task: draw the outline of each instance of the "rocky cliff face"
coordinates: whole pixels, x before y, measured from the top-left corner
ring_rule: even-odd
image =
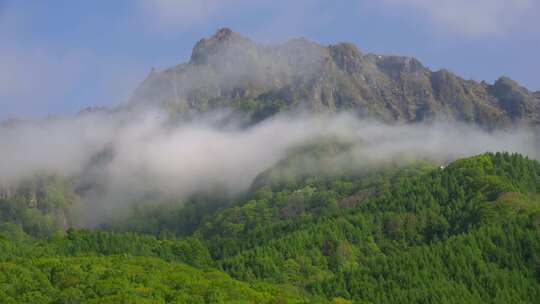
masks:
[[[195,45],[190,61],[160,72],[153,71],[134,93],[130,104],[156,104],[164,106],[173,112],[204,111],[215,108],[232,108],[251,113],[255,119],[262,119],[285,109],[303,108],[318,112],[353,111],[362,116],[371,117],[390,122],[414,122],[438,119],[447,119],[478,124],[489,129],[517,124],[540,124],[540,93],[529,91],[504,76],[492,84],[463,79],[446,70],[431,71],[414,58],[371,54],[364,54],[354,45],[347,43],[324,46],[302,39],[295,39],[281,45],[273,46],[260,45],[228,29],[220,29],[213,36],[201,40]]]

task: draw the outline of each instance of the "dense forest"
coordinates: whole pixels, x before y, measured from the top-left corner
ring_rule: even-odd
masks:
[[[56,176],[37,176],[2,194],[0,201],[0,303],[540,303],[540,163],[517,154],[489,153],[455,161],[445,166],[421,162],[358,173],[307,174],[283,177],[287,160],[258,177],[248,193],[229,202],[203,196],[180,202],[171,201],[139,205],[126,217],[91,230],[73,229],[71,210],[80,204],[76,191],[66,180]]]

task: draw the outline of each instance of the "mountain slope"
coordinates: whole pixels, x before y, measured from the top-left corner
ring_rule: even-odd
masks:
[[[189,298],[197,298],[200,303],[347,303],[502,303],[536,303],[540,294],[540,163],[516,154],[489,153],[456,161],[443,168],[425,163],[370,172],[359,176],[304,176],[284,184],[261,185],[234,204],[211,212],[201,211],[205,215],[191,232],[175,231],[181,219],[181,212],[149,213],[142,217],[148,231],[156,231],[152,225],[161,225],[159,219],[169,218],[159,230],[160,238],[143,234],[72,230],[46,238],[32,239],[13,223],[0,226],[0,301],[11,303],[66,302],[79,300],[83,303],[133,303],[185,302]],[[165,234],[167,230],[190,236],[180,238]]]
[[[537,94],[529,91],[508,78],[502,77],[493,84],[462,79],[447,70],[431,71],[414,58],[408,57],[364,54],[354,45],[347,43],[325,46],[302,39],[296,39],[277,46],[260,45],[224,27],[212,36],[201,40],[194,47],[190,61],[159,72],[153,70],[135,92],[130,104],[157,104],[167,107],[171,112],[204,111],[215,108],[234,108],[250,113],[255,120],[263,119],[285,109],[303,108],[319,112],[348,110],[356,112],[362,116],[372,117],[389,122],[409,122],[428,121],[437,118],[476,123],[487,128],[507,126],[514,124],[538,124],[540,120],[540,98]]]
[[[224,210],[202,224],[199,233],[207,242],[210,252],[224,270],[236,278],[249,281],[261,279],[276,283],[288,283],[305,288],[313,294],[330,298],[340,296],[358,303],[441,303],[534,302],[539,295],[539,284],[540,208],[540,164],[517,155],[499,154],[482,155],[453,162],[444,169],[419,166],[387,171],[358,178],[308,178],[295,184],[273,188],[261,188],[246,202]]]

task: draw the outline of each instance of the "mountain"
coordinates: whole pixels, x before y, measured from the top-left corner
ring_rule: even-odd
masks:
[[[107,231],[71,230],[46,237],[34,238],[27,235],[15,219],[0,223],[0,303],[537,303],[540,295],[540,163],[516,154],[488,153],[455,161],[443,168],[435,164],[421,163],[369,172],[359,176],[301,177],[284,184],[261,185],[229,206],[210,211],[196,204],[186,208],[160,205],[137,214]],[[0,211],[10,213],[12,205],[6,207],[0,199]],[[184,229],[186,219],[192,219],[193,227]]]
[[[537,303],[540,298],[540,162],[519,154],[495,151],[516,150],[538,159],[536,134],[527,128],[493,132],[459,124],[391,125],[443,119],[477,124],[489,130],[517,125],[539,125],[540,92],[531,92],[505,76],[491,84],[465,80],[446,70],[431,71],[414,58],[363,54],[354,45],[346,43],[324,46],[300,38],[275,46],[260,45],[226,28],[196,43],[190,61],[160,72],[153,70],[126,105],[111,109],[90,106],[73,117],[51,117],[40,121],[13,120],[0,124],[0,137],[3,141],[0,181],[0,303],[498,303]],[[375,118],[391,124],[356,119],[353,115],[304,115],[303,111],[321,113],[352,112],[361,117]],[[277,113],[290,111],[298,115],[285,115],[254,124]],[[228,109],[203,115],[188,115],[215,109]],[[154,110],[153,106],[165,108],[172,116]]]
[[[352,111],[363,117],[372,117],[388,122],[402,122],[406,123],[444,119],[478,124],[489,129],[519,124],[536,125],[540,123],[540,92],[532,92],[507,77],[502,77],[492,84],[463,79],[447,70],[431,71],[415,58],[362,53],[354,44],[346,43],[325,46],[303,39],[296,39],[274,46],[258,44],[226,28],[222,28],[210,37],[202,39],[195,45],[189,62],[180,64],[162,71],[153,70],[133,94],[129,104],[148,104],[164,106],[174,113],[224,108],[230,108],[247,112],[256,120],[261,120],[280,111],[300,108],[318,112]]]

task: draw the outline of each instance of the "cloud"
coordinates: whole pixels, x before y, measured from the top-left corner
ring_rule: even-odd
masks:
[[[257,16],[257,25],[248,30],[258,36],[263,36],[265,40],[273,40],[283,37],[285,32],[288,37],[292,36],[304,35],[303,30],[314,25],[322,26],[328,23],[329,16],[320,13],[321,5],[325,1],[317,0],[298,0],[294,1],[278,0],[259,0],[255,1],[245,0],[138,0],[137,13],[145,24],[150,25],[152,29],[161,32],[184,30],[190,30],[198,26],[213,24],[218,27],[239,21],[246,20],[253,16]]]
[[[540,6],[536,0],[420,0],[384,0],[383,2],[388,6],[401,9],[409,9],[418,13],[428,19],[430,23],[445,30],[455,33],[473,37],[480,36],[496,36],[503,35],[530,26],[538,25],[537,19],[539,18]]]
[[[218,13],[222,11],[231,5],[234,5],[243,0],[140,0],[138,4],[140,12],[146,17],[150,18],[154,26],[161,28],[177,27],[185,29],[204,22]]]
[[[320,12],[325,5],[324,1],[316,0],[312,1],[300,0],[294,2],[279,0],[272,1],[266,0],[254,1],[238,0],[139,0],[138,10],[141,15],[150,20],[155,27],[161,30],[168,29],[187,29],[219,19],[230,14],[232,16],[265,14],[261,19],[261,23],[254,31],[272,33],[276,30],[297,33],[302,29],[322,26],[338,16],[329,16]],[[538,21],[540,13],[540,3],[535,0],[385,0],[375,3],[365,0],[353,0],[343,6],[353,10],[359,7],[370,7],[381,8],[384,12],[387,8],[400,10],[400,14],[409,17],[419,15],[433,25],[443,30],[458,34],[472,37],[487,36],[498,36],[521,30],[540,26]]]
[[[290,149],[329,137],[351,144],[352,150],[333,156],[332,168],[342,165],[349,169],[354,168],[363,169],[391,162],[406,162],[417,159],[426,159],[441,162],[488,151],[515,151],[539,159],[537,136],[532,130],[521,129],[488,133],[472,126],[444,123],[429,125],[422,124],[401,126],[389,125],[373,121],[360,120],[348,114],[326,116],[283,114],[248,128],[242,127],[224,113],[207,114],[189,121],[171,123],[166,114],[155,110],[146,110],[141,112],[94,113],[68,118],[53,119],[0,128],[0,137],[4,148],[0,150],[0,185],[12,185],[39,172],[46,172],[74,178],[72,182],[81,181],[95,189],[83,195],[83,211],[85,224],[93,225],[102,222],[107,216],[122,214],[149,193],[180,200],[194,194],[221,189],[227,194],[238,194],[248,189],[258,174],[275,165]],[[310,160],[310,171],[323,164]],[[106,150],[109,155],[100,161],[95,159]]]

